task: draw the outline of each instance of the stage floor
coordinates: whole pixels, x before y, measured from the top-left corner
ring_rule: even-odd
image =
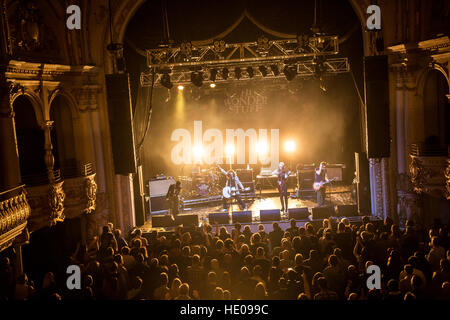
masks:
[[[259,215],[260,210],[277,209],[281,209],[280,197],[274,196],[276,190],[269,192],[263,190],[262,196],[257,192],[256,196],[254,201],[246,200],[248,210],[252,212],[252,218],[253,224],[260,222]],[[325,205],[327,206],[348,205],[355,204],[351,192],[349,188],[342,188],[337,190],[334,190],[326,195]],[[189,208],[185,208],[182,214],[194,214],[198,215],[200,223],[208,223],[208,215],[211,213],[225,212],[222,211],[223,207],[221,202],[217,202],[210,205],[199,205]],[[288,208],[294,208],[307,207],[310,209],[317,206],[316,199],[306,200],[301,200],[290,197],[288,204]],[[148,219],[144,225],[139,228],[147,231],[152,230],[151,219]],[[232,211],[240,211],[238,204],[230,205],[229,212],[230,216]],[[281,220],[287,221],[287,214],[282,213]]]

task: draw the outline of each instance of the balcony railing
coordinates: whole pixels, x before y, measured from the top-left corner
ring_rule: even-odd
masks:
[[[10,246],[13,242],[15,238],[23,232],[27,225],[27,220],[30,216],[31,209],[28,203],[26,193],[23,185],[22,185],[15,188],[1,192],[0,193],[0,251]]]

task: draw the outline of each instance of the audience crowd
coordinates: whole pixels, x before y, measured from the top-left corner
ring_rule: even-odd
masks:
[[[321,228],[315,228],[311,222],[299,228],[292,219],[289,228],[282,230],[277,222],[273,222],[273,231],[266,232],[263,225],[259,225],[258,232],[252,233],[249,226],[242,227],[238,222],[229,233],[225,227],[205,225],[188,229],[178,226],[175,232],[160,234],[155,231],[144,235],[140,229],[135,230],[127,237],[123,237],[119,229],[115,229],[111,223],[104,227],[102,233],[91,248],[80,244],[69,262],[81,268],[81,289],[67,290],[66,279],[57,281],[53,272],[46,273],[38,289],[25,273],[15,277],[9,258],[3,258],[0,267],[1,300],[51,299],[116,300],[134,299],[179,300],[204,299],[227,300],[231,299],[358,300],[385,300],[450,299],[450,240],[448,227],[437,222],[427,232],[419,231],[410,220],[403,231],[389,219],[378,224],[371,222],[368,217],[363,217],[361,226],[351,225],[348,220],[325,219]],[[368,289],[367,282],[368,277],[367,268],[376,264],[381,270],[381,289]]]

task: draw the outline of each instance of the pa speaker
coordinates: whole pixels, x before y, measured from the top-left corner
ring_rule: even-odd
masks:
[[[179,214],[181,215],[177,215],[175,219],[175,225],[180,225],[192,227],[200,225],[199,224],[199,220],[198,215],[194,214]]]
[[[307,219],[309,216],[309,211],[308,207],[303,207],[299,208],[292,208],[288,209],[288,213],[289,219],[302,220]]]
[[[269,210],[260,210],[260,221],[280,221],[281,219],[280,209],[273,209]]]
[[[334,208],[332,207],[313,207],[312,210],[312,218],[315,219],[327,219],[331,216],[333,216],[335,215]]]
[[[215,224],[216,221],[219,224],[229,224],[229,216],[228,212],[224,212],[226,213],[210,213],[208,216],[210,226],[211,225]]]
[[[115,173],[120,174],[127,175],[131,173],[136,173],[136,164],[135,147],[133,123],[132,108],[129,84],[129,79],[128,74],[111,74],[106,76],[106,83],[109,121],[110,125],[110,131]]]
[[[153,228],[160,227],[171,227],[175,225],[170,215],[153,215],[151,218]]]
[[[336,216],[341,217],[357,216],[358,214],[358,209],[357,205],[338,205],[337,208],[336,212]]]
[[[234,211],[236,212],[232,212],[232,223],[234,224],[238,222],[241,223],[251,223],[252,221],[252,212],[250,211]]]
[[[365,101],[366,108],[365,116],[366,126],[365,139],[368,158],[381,158],[390,156],[390,135],[389,112],[389,81],[388,58],[385,54],[378,56],[369,56],[364,58],[364,69]]]

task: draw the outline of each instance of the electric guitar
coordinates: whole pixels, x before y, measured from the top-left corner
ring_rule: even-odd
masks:
[[[239,194],[239,189],[235,187],[225,186],[223,189],[223,190],[222,194],[224,198],[228,199],[237,194]],[[246,187],[248,188],[244,188],[244,191],[250,191],[250,187]]]
[[[315,191],[319,191],[321,188],[327,184],[332,182],[333,181],[337,179],[335,178],[329,180],[328,181],[316,182],[313,184],[313,188]]]

